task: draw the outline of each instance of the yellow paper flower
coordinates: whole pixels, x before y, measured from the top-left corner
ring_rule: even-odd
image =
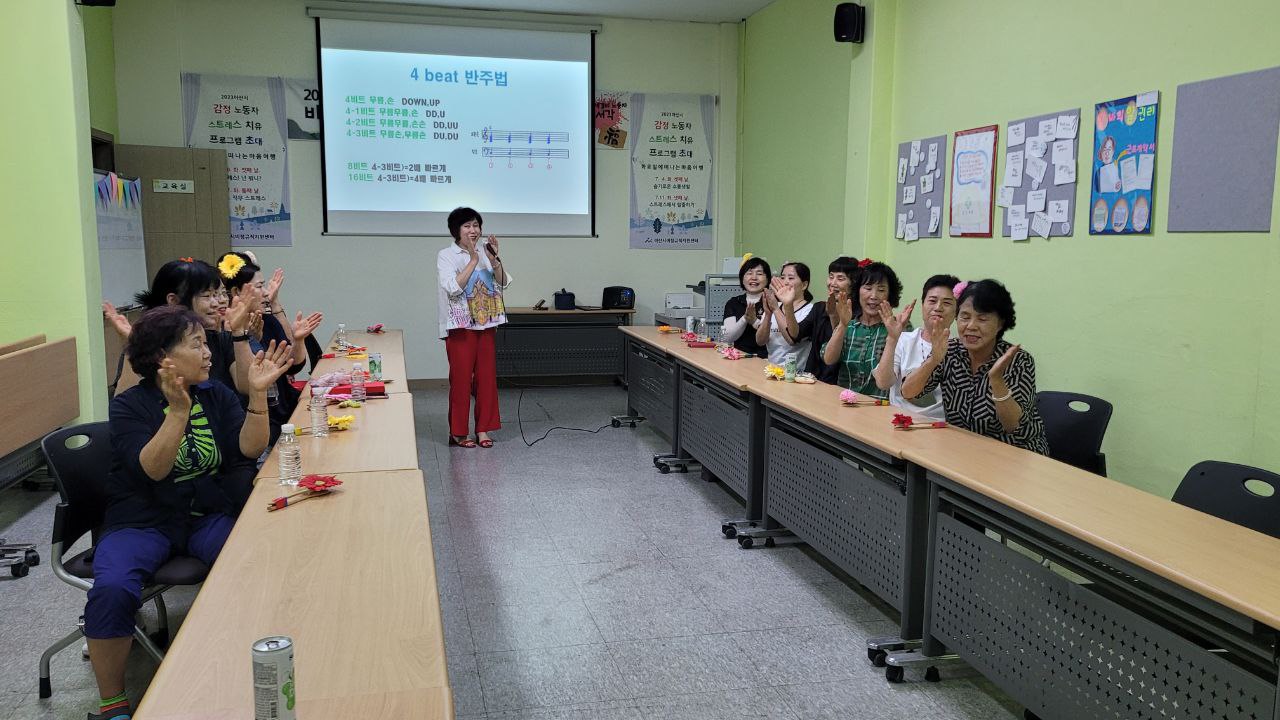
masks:
[[[330,428],[336,430],[349,430],[356,417],[353,415],[347,415],[343,416],[328,416],[328,423]]]
[[[766,364],[764,369],[766,376],[775,379],[782,379],[785,374],[784,368],[774,364]]]
[[[226,254],[218,264],[218,268],[224,279],[233,279],[245,265],[245,261],[236,254]]]
[[[344,400],[338,403],[337,407],[342,408],[357,408],[362,407],[362,403],[360,401],[350,400]]]

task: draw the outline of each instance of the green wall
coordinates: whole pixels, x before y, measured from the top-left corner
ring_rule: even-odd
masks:
[[[112,9],[104,7],[84,7],[80,9],[84,32],[91,126],[95,128],[110,133],[114,136],[118,135],[118,131]]]
[[[0,113],[0,137],[6,138],[0,153],[5,172],[0,173],[0,246],[5,254],[0,266],[0,344],[43,332],[52,340],[74,335],[77,339],[81,419],[104,419],[106,388],[101,314],[98,308],[100,289],[95,219],[92,205],[88,102],[83,31],[72,0],[0,3],[0,79],[0,96],[23,99],[22,106],[32,111]]]
[[[742,148],[743,237],[753,236],[748,198],[792,198],[813,191],[816,228],[845,223],[845,249],[856,252],[860,226],[867,253],[888,258],[910,289],[935,272],[1002,279],[1017,300],[1019,325],[1009,336],[1036,355],[1040,388],[1079,391],[1109,399],[1116,407],[1105,445],[1111,477],[1160,495],[1169,495],[1190,464],[1209,457],[1280,469],[1280,418],[1271,410],[1280,399],[1280,381],[1267,372],[1268,359],[1280,353],[1280,340],[1264,328],[1280,263],[1276,234],[1169,234],[1165,230],[1177,84],[1279,65],[1280,53],[1269,29],[1280,23],[1280,4],[1262,0],[1238,0],[1228,12],[1209,12],[1187,0],[1079,1],[1067,4],[993,0],[976,5],[943,0],[914,0],[873,6],[868,47],[822,72],[866,79],[882,92],[850,93],[846,114],[847,148],[864,141],[872,152],[865,190],[851,181],[861,171],[850,163],[845,207],[829,207],[826,187],[812,186],[800,169],[774,174],[753,172],[745,160],[779,150],[757,146],[767,139],[745,133]],[[908,245],[892,239],[893,150],[898,142],[989,124],[1003,125],[1011,119],[1078,106],[1088,118],[1095,102],[1153,89],[1162,91],[1153,236],[1094,237],[1078,230],[1074,237],[1014,244],[1006,239],[927,239]],[[747,20],[743,112],[751,107],[767,116],[754,121],[809,144],[840,121],[753,101],[762,91],[750,67],[769,67],[773,78],[813,71],[795,50],[821,44],[830,48],[830,3],[780,0]],[[832,254],[828,239],[803,238],[801,255],[816,264]],[[1084,230],[1088,187],[1080,184],[1074,226]],[[1092,130],[1083,127],[1081,146],[1092,143]],[[795,15],[813,18],[798,28]],[[789,29],[785,43],[771,40]]]

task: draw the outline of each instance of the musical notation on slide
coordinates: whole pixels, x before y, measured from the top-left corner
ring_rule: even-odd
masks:
[[[565,148],[529,147],[508,147],[504,146],[492,147],[486,146],[481,149],[482,155],[488,157],[565,158],[569,158],[569,150]]]
[[[482,141],[488,143],[500,143],[511,144],[520,143],[527,144],[540,143],[544,144],[569,142],[569,133],[556,131],[520,130],[497,130],[486,128],[482,131]]]

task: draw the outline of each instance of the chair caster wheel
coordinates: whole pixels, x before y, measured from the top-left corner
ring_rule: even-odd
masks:
[[[904,673],[904,668],[896,666],[890,666],[885,668],[885,676],[887,681],[891,683],[900,683],[903,681]]]
[[[753,538],[749,537],[738,537],[738,543],[742,549],[749,549],[753,547],[754,543]]]
[[[660,474],[669,474],[671,469],[665,465],[657,464],[657,468]]]
[[[619,428],[621,427],[621,423],[618,419],[615,419],[611,420],[611,426],[614,428]]]
[[[729,539],[734,539],[737,535],[737,530],[735,526],[727,524],[722,525],[722,532],[725,537]]]
[[[767,548],[771,548],[775,546],[775,541],[773,537],[765,538],[764,545]]]
[[[867,653],[869,661],[872,663],[873,667],[885,667],[886,665],[887,652],[883,650],[873,649],[868,649]]]
[[[24,561],[11,565],[10,568],[11,575],[15,578],[21,578],[27,576],[29,572],[29,567]]]
[[[935,683],[940,681],[940,673],[936,667],[931,666],[926,669],[924,677],[927,682]]]
[[[637,423],[633,421],[629,423],[629,428],[633,429],[637,427]]]
[[[33,550],[26,550],[24,554],[24,558],[27,565],[34,567],[40,565],[40,557],[37,551]]]

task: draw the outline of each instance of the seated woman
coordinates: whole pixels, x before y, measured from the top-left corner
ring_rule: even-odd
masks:
[[[889,333],[883,320],[890,315],[900,300],[902,286],[892,268],[882,262],[864,261],[859,264],[859,270],[855,283],[858,295],[856,305],[850,295],[842,294],[837,298],[835,310],[828,308],[828,315],[834,317],[832,336],[821,349],[824,364],[837,366],[837,384],[857,393],[873,397],[886,398],[887,392],[878,387],[873,372],[882,358]]]
[[[743,262],[738,271],[740,286],[746,293],[733,297],[725,303],[722,325],[722,339],[747,355],[759,357],[767,357],[767,350],[763,343],[757,341],[757,332],[763,313],[762,296],[772,280],[770,265],[763,258],[753,257]]]
[[[810,272],[807,264],[796,262],[790,262],[783,265],[779,276],[772,279],[770,287],[762,296],[764,312],[756,332],[756,342],[766,346],[770,363],[784,365],[788,357],[794,354],[797,368],[802,369],[806,367],[811,346],[810,339],[813,329],[813,297],[809,290]]]
[[[851,295],[858,269],[857,261],[846,256],[841,256],[832,261],[828,268],[827,286],[828,298],[815,304],[808,318],[813,322],[811,337],[811,348],[822,348],[831,338],[834,332],[834,327],[839,321],[835,315],[840,294]],[[805,369],[814,375],[820,381],[830,384],[837,384],[839,367],[835,364],[824,363],[822,351],[811,349]]]
[[[265,281],[260,267],[245,254],[233,252],[222,255],[217,268],[232,299],[239,297],[248,285],[256,290],[261,298],[259,308],[251,314],[249,346],[251,352],[258,353],[270,342],[289,344],[293,350],[290,368],[267,392],[268,410],[270,425],[270,445],[274,444],[279,435],[281,425],[286,424],[296,408],[300,393],[289,381],[289,376],[302,371],[308,361],[304,340],[314,331],[323,317],[317,312],[306,318],[299,312],[294,324],[290,325],[283,308],[279,305],[278,294],[284,277],[283,270],[277,268],[270,282]]]
[[[1043,423],[1036,406],[1035,362],[1031,355],[1003,339],[1004,334],[1015,326],[1014,302],[1006,288],[995,280],[989,279],[967,284],[958,298],[957,328],[959,337],[948,342],[949,328],[938,323],[932,330],[929,342],[934,350],[928,359],[902,381],[903,397],[917,399],[941,387],[947,423],[1047,456],[1049,450]]]
[[[915,305],[914,301],[907,306],[902,313],[886,316],[885,325],[889,334],[881,359],[874,371],[878,388],[889,390],[890,404],[911,414],[941,421],[945,419],[941,390],[936,388],[916,401],[903,398],[901,390],[902,379],[919,367],[932,352],[929,338],[939,325],[949,328],[956,317],[956,302],[954,291],[961,288],[959,279],[951,275],[934,275],[924,282],[921,299],[923,328],[907,331],[906,326]]]
[[[183,306],[166,306],[146,311],[131,331],[125,353],[141,381],[112,400],[109,417],[114,463],[108,478],[104,527],[93,556],[94,580],[85,608],[84,629],[102,701],[100,718],[112,718],[131,713],[124,695],[124,674],[142,589],[159,566],[175,554],[191,555],[212,566],[251,487],[254,461],[267,446],[266,389],[286,370],[290,348],[272,343],[245,365],[249,402],[246,414],[234,392],[222,383],[209,381],[211,359],[202,318]]]

